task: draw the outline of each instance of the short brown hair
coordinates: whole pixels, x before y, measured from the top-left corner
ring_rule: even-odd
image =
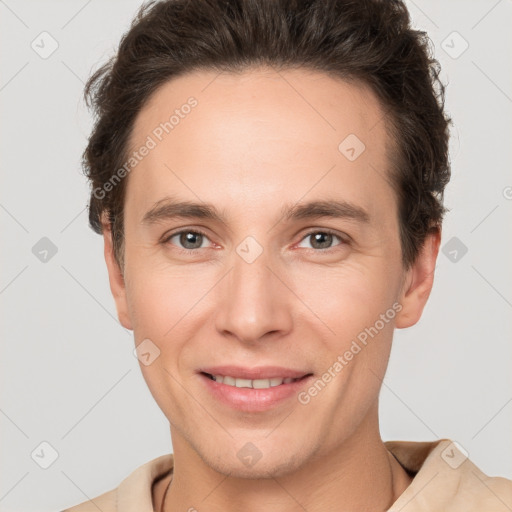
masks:
[[[397,193],[403,264],[408,267],[413,263],[429,230],[440,226],[446,210],[443,205],[443,191],[450,178],[448,146],[450,120],[444,113],[444,86],[439,79],[440,65],[433,57],[429,39],[425,32],[411,29],[408,10],[401,0],[166,0],[157,2],[153,0],[141,7],[121,41],[116,55],[94,73],[87,82],[84,94],[87,106],[94,108],[95,124],[83,156],[83,169],[90,181],[89,224],[98,233],[102,233],[102,215],[106,214],[112,231],[115,258],[124,269],[124,213],[125,179],[101,197],[93,191],[102,189],[126,160],[128,143],[136,117],[152,94],[164,83],[185,73],[197,70],[236,72],[263,65],[280,68],[303,68],[366,84],[376,94],[386,114],[385,122],[395,148],[389,177]]]

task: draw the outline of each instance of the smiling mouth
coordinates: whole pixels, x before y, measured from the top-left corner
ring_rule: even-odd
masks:
[[[265,379],[254,379],[238,378],[230,376],[214,375],[204,372],[200,372],[204,375],[217,383],[239,388],[266,389],[292,383],[306,378],[312,375],[311,373],[298,378],[284,377],[276,377]]]

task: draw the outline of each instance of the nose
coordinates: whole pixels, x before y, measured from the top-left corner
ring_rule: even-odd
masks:
[[[263,339],[274,338],[284,335],[292,329],[292,321],[293,293],[286,287],[286,277],[282,275],[283,271],[279,271],[280,265],[264,250],[253,262],[237,253],[233,254],[231,270],[222,281],[217,291],[219,300],[216,312],[215,324],[218,332],[225,336],[230,335],[235,337],[241,342],[246,344],[261,343]]]

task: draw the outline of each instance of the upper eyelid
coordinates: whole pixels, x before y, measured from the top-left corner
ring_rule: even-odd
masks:
[[[313,229],[305,233],[298,242],[294,244],[294,246],[299,244],[305,239],[313,234],[318,233],[327,233],[338,238],[340,243],[324,249],[305,248],[308,250],[311,250],[318,253],[331,251],[335,249],[340,246],[345,246],[350,243],[351,239],[348,235],[343,235],[338,233],[334,230],[329,229],[325,228],[323,229]]]
[[[325,228],[323,229],[313,229],[309,231],[308,231],[303,235],[299,241],[300,242],[309,236],[316,233],[326,233],[336,237],[340,239],[341,241],[346,243],[347,241],[348,236],[340,234],[334,230],[333,230]]]
[[[181,229],[178,231],[172,232],[168,234],[165,234],[162,238],[162,243],[166,243],[172,238],[183,233],[190,233],[190,232],[199,234],[207,238],[212,242],[209,237],[207,233],[202,230],[200,230],[196,228],[192,229],[187,228],[185,229]],[[189,249],[178,247],[183,250],[195,251],[198,249]]]

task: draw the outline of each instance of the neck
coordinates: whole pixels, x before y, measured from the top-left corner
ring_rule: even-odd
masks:
[[[405,490],[412,480],[396,460],[386,449],[377,429],[366,429],[362,426],[352,437],[333,449],[311,458],[297,470],[282,476],[263,479],[252,479],[236,478],[220,473],[207,466],[185,439],[176,432],[172,432],[175,464],[172,476],[161,482],[155,501],[155,510],[160,511],[165,490],[165,512],[206,509],[212,512],[226,512],[242,510],[249,512],[265,510],[269,512],[288,512],[305,509],[309,512],[325,512],[345,510],[387,510]]]

